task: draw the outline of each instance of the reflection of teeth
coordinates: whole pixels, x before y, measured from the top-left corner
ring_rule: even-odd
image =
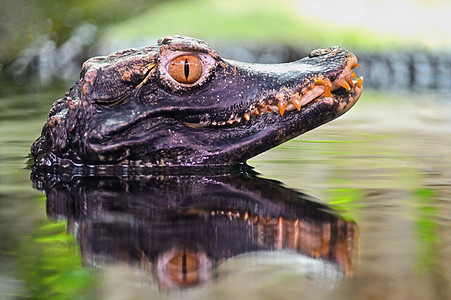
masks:
[[[295,219],[285,219],[281,216],[277,218],[271,218],[261,217],[257,215],[250,215],[247,211],[241,214],[241,212],[216,210],[217,211],[210,211],[210,216],[215,217],[226,217],[231,221],[241,219],[251,226],[258,226],[260,232],[267,231],[267,234],[272,233],[271,235],[274,241],[274,246],[278,249],[289,248],[296,249],[300,246],[301,231],[306,225],[297,218]],[[262,242],[263,236],[259,236],[259,240]]]
[[[259,245],[263,245],[268,246],[274,249],[280,249],[293,250],[307,256],[318,259],[333,260],[346,274],[350,274],[354,271],[355,255],[359,250],[355,240],[359,237],[355,232],[355,225],[350,222],[344,222],[348,230],[343,232],[343,237],[337,241],[331,238],[331,231],[336,222],[319,224],[297,218],[270,217],[254,215],[248,212],[241,213],[234,211],[210,211],[210,216],[214,218],[220,218],[234,222],[244,222],[256,235],[255,242]]]

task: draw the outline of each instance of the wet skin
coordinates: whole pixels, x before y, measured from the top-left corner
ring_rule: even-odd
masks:
[[[352,71],[358,66],[356,57],[351,53],[338,47],[314,50],[307,57],[291,63],[270,65],[249,64],[223,59],[203,41],[181,36],[174,36],[159,40],[156,46],[119,51],[103,57],[94,57],[83,64],[80,79],[65,96],[54,103],[40,137],[32,144],[31,151],[37,167],[83,166],[90,165],[147,167],[164,166],[222,166],[243,163],[250,158],[340,116],[352,107],[362,93],[362,78],[357,79]]]

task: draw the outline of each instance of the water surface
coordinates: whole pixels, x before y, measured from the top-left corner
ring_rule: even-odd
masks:
[[[29,146],[39,134],[51,103],[64,92],[52,94],[17,95],[0,99],[0,293],[4,299],[22,298],[139,299],[163,297],[192,299],[211,298],[285,299],[290,298],[339,299],[449,299],[451,295],[451,106],[450,96],[386,95],[366,93],[352,110],[343,117],[263,154],[247,162],[259,174],[249,179],[217,178],[204,175],[194,179],[146,177],[158,191],[164,191],[159,199],[175,194],[168,206],[143,198],[143,194],[156,194],[142,187],[143,179],[136,178],[109,182],[79,179],[63,179],[67,182],[30,180],[30,170],[26,168]],[[185,280],[193,279],[197,284],[169,288],[158,275],[158,247],[143,240],[164,241],[184,241],[183,252],[168,252],[175,269],[165,274],[185,274]],[[204,252],[188,243],[187,234],[204,242]],[[228,188],[215,194],[204,187],[216,184]],[[296,222],[310,231],[299,231],[296,245],[296,231],[289,228]],[[260,223],[243,219],[243,212],[259,217]],[[211,228],[218,228],[231,236],[213,235]],[[203,265],[198,273],[188,273],[193,264]],[[177,257],[181,257],[183,269],[177,270]],[[179,226],[177,233],[166,228]],[[346,257],[347,265],[336,257]],[[134,193],[136,201],[126,198]]]

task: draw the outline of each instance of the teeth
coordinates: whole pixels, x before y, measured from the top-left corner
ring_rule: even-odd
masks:
[[[315,78],[314,82],[318,85],[321,85],[331,87],[332,85],[331,81],[328,79],[319,78]]]
[[[314,80],[315,84],[321,85],[325,85],[325,83],[322,78],[315,78]]]
[[[280,93],[276,95],[276,99],[278,100],[278,104],[277,104],[280,115],[283,116],[284,113],[287,106],[287,104],[285,100],[285,95],[284,93]]]
[[[348,92],[351,88],[346,80],[342,78],[338,83],[340,86],[344,88],[345,88]]]
[[[333,91],[341,87],[349,91],[355,86],[361,88],[363,84],[363,77],[358,78],[351,68],[350,70],[339,77],[332,83],[328,78],[316,78],[307,86],[301,91],[289,95],[285,93],[278,93],[273,100],[265,100],[264,97],[256,107],[245,113],[240,117],[232,115],[228,121],[218,122],[212,122],[211,125],[216,125],[223,126],[227,124],[232,124],[236,122],[240,123],[244,118],[248,123],[253,115],[257,116],[263,113],[278,111],[282,117],[286,111],[291,111],[295,109],[300,111],[300,109],[313,101],[316,102],[331,99]],[[361,67],[357,63],[355,67]],[[335,103],[340,100],[335,99]],[[358,79],[354,82],[352,79]]]
[[[332,86],[332,84],[330,80],[328,79],[316,78],[315,81],[316,84],[319,85],[324,86],[324,97],[331,97],[332,95],[330,89]]]
[[[284,102],[279,102],[278,105],[280,115],[283,116],[284,113],[286,108],[286,103]]]
[[[361,77],[357,80],[356,85],[359,89],[360,88],[362,87],[363,79],[363,77]]]
[[[299,95],[299,93],[295,93],[292,97],[292,102],[294,106],[295,106],[298,111],[300,111],[301,107],[301,99]]]
[[[332,96],[329,86],[325,85],[324,88],[324,97],[330,97]]]

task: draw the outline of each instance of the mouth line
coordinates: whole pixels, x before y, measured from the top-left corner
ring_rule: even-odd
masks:
[[[363,86],[363,77],[358,78],[354,72],[355,67],[361,67],[357,63],[355,56],[348,59],[348,63],[340,74],[332,81],[324,75],[313,76],[308,83],[293,90],[286,89],[279,92],[270,94],[263,97],[258,101],[250,106],[244,113],[232,113],[228,120],[203,120],[197,123],[184,122],[185,125],[192,128],[217,128],[242,126],[247,124],[261,115],[271,113],[278,114],[282,117],[288,113],[294,111],[300,111],[318,102],[330,102],[328,103],[338,102],[346,98],[353,100],[357,100],[361,93]]]

